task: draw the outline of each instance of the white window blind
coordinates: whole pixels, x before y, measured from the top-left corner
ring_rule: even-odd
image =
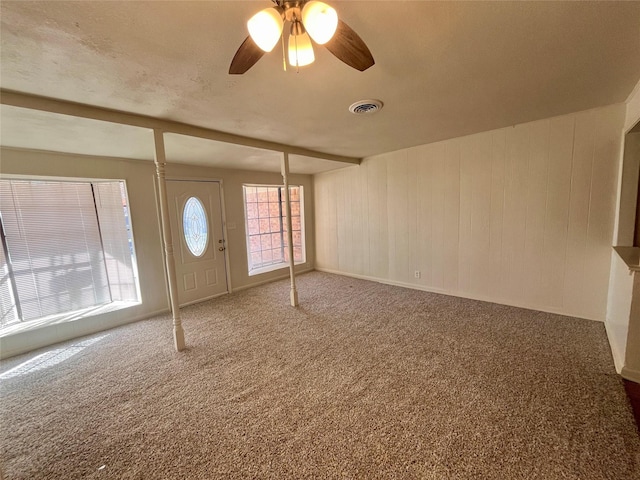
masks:
[[[124,184],[120,182],[99,182],[94,184],[94,190],[97,212],[102,238],[105,263],[112,296],[112,300],[129,301],[134,301],[138,299],[136,276],[134,270],[132,237],[130,233],[130,225],[124,189]]]
[[[24,321],[110,303],[114,300],[137,300],[137,283],[135,279],[131,244],[127,229],[121,182],[96,182],[4,180],[0,181],[0,210],[8,258],[1,258],[0,270],[4,280],[5,270],[10,277],[5,284],[12,286],[18,312]],[[5,302],[11,303],[11,297],[5,298],[3,282],[0,286],[4,316]],[[14,320],[8,315],[0,325],[6,325]]]
[[[16,304],[13,292],[12,280],[9,273],[9,269],[5,253],[5,247],[0,248],[0,325],[9,324],[19,320]]]

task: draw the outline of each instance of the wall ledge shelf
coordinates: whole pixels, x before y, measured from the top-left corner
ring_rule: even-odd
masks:
[[[614,246],[613,248],[619,256],[626,264],[630,271],[635,272],[640,271],[640,247],[618,246]]]

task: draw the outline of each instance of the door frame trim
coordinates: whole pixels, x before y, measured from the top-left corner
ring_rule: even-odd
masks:
[[[225,267],[227,288],[227,292],[209,297],[207,299],[215,298],[217,296],[232,293],[231,272],[228,249],[229,247],[226,216],[226,209],[223,179],[219,178],[200,177],[168,176],[167,175],[166,182],[173,181],[198,182],[203,183],[211,183],[215,182],[219,184],[220,192],[220,201],[222,220],[222,226],[224,243],[225,251],[224,249]]]

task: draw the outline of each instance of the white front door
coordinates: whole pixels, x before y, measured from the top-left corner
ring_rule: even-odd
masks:
[[[199,302],[228,292],[225,255],[226,247],[223,232],[220,183],[215,181],[186,181],[168,180],[167,191],[172,237],[175,253],[176,274],[178,287],[178,299],[181,306]]]

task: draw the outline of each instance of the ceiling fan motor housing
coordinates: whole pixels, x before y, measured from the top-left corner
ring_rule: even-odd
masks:
[[[303,1],[286,1],[281,3],[279,6],[282,10],[283,19],[287,21],[292,22],[300,21],[302,18],[301,12],[305,2]]]

